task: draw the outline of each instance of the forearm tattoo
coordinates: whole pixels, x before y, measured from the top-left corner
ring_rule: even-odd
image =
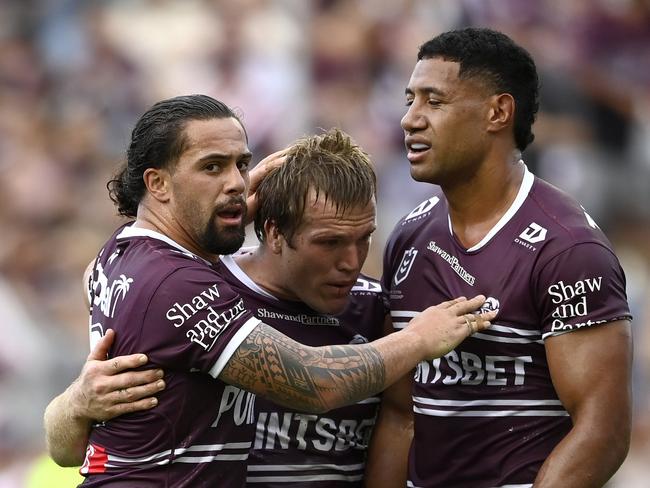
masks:
[[[226,382],[265,396],[273,401],[298,410],[320,412],[362,400],[385,388],[385,369],[382,355],[371,345],[336,345],[313,348],[299,343],[268,326],[260,324],[239,347],[227,364],[219,378]]]

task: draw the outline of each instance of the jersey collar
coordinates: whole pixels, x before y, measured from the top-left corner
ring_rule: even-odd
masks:
[[[467,250],[467,252],[477,251],[486,245],[512,218],[523,204],[531,189],[534,181],[534,176],[528,169],[524,162],[520,159],[520,163],[524,165],[524,173],[520,187],[516,197],[512,204],[497,223],[490,230],[481,241]],[[448,222],[450,234],[453,236],[453,230],[450,216],[448,213]]]
[[[117,240],[133,238],[134,237],[147,237],[162,241],[186,255],[199,260],[210,266],[212,263],[197,255],[182,246],[167,236],[153,230],[137,227],[135,225],[131,225],[124,228],[116,237]]]

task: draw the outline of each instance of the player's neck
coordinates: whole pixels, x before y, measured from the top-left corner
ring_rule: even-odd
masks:
[[[481,241],[508,210],[514,201],[520,188],[525,170],[524,164],[518,160],[491,164],[486,164],[471,181],[449,188],[443,188],[448,204],[453,233],[465,247],[470,248]]]
[[[272,253],[263,242],[252,253],[248,253],[244,255],[238,255],[235,259],[238,265],[251,280],[260,287],[277,298],[296,300],[288,291],[286,287],[282,286],[284,274],[278,266],[278,256]]]
[[[176,220],[167,218],[164,213],[157,212],[148,207],[141,204],[138,209],[137,217],[134,225],[137,227],[152,230],[167,237],[192,253],[210,262],[214,263],[219,260],[219,255],[205,252],[202,248],[182,226]]]

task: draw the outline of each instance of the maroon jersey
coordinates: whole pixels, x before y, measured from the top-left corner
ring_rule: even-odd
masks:
[[[256,434],[252,451],[249,456],[247,484],[253,487],[267,488],[282,487],[353,488],[362,487],[367,443],[375,418],[379,397],[372,397],[363,401],[319,415],[303,413],[277,405],[260,397],[256,401]],[[368,342],[381,337],[387,309],[378,282],[364,276],[360,277],[351,292],[350,303],[342,314],[335,316],[320,314],[300,302],[279,300],[252,282],[231,257],[224,257],[219,273],[243,297],[247,305],[257,318],[301,343],[314,346]]]
[[[415,435],[409,455],[409,487],[461,488],[530,487],[544,460],[571,428],[571,420],[554,390],[545,354],[544,341],[547,337],[630,317],[623,272],[603,233],[579,205],[566,195],[526,170],[518,195],[509,210],[481,242],[467,250],[453,237],[445,196],[439,191],[398,223],[388,242],[385,255],[383,285],[389,293],[391,313],[395,329],[403,328],[411,317],[428,306],[459,296],[486,295],[485,309],[499,310],[491,329],[473,335],[444,357],[420,363],[416,371],[413,392],[413,407],[415,414]]]
[[[254,433],[254,395],[224,383],[216,378],[235,350],[259,322],[244,306],[242,298],[230,288],[210,264],[161,234],[127,225],[119,230],[105,245],[97,260],[90,285],[92,302],[90,324],[91,343],[109,328],[115,329],[116,337],[110,357],[135,353],[146,353],[149,359],[148,368],[161,367],[165,372],[166,389],[158,394],[159,404],[155,409],[124,415],[93,427],[82,472],[87,477],[82,486],[139,487],[244,487],[247,459]]]

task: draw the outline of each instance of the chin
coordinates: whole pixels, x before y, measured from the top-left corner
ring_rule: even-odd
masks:
[[[345,297],[345,299],[330,300],[324,303],[320,310],[317,310],[321,313],[332,315],[336,315],[342,313],[345,309],[349,301],[349,297]]]

